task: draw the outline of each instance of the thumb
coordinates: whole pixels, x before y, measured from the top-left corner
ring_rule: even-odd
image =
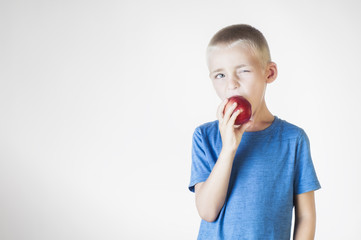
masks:
[[[240,130],[242,134],[246,131],[245,130],[253,125],[253,121],[251,120],[249,120],[249,121],[245,123],[242,125],[241,126]]]

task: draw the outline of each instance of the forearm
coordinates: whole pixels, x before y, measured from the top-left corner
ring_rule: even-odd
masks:
[[[312,240],[314,239],[315,231],[316,220],[314,216],[310,217],[297,219],[297,217],[295,221],[294,232],[294,240]]]
[[[200,216],[203,219],[210,222],[215,220],[224,204],[227,193],[233,162],[235,155],[236,150],[230,151],[222,149],[218,159],[208,178],[201,186],[196,193],[196,205]]]

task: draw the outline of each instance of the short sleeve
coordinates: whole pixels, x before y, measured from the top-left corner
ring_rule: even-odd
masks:
[[[320,184],[317,177],[316,173],[311,156],[310,145],[309,139],[304,130],[301,130],[301,133],[298,139],[297,144],[296,157],[295,168],[294,191],[295,195],[317,190],[321,188]]]
[[[190,183],[188,187],[190,191],[194,192],[194,187],[197,183],[206,181],[208,177],[211,172],[211,169],[207,159],[206,148],[205,150],[204,142],[202,134],[200,127],[196,128],[193,134],[192,143],[192,159],[191,172]]]

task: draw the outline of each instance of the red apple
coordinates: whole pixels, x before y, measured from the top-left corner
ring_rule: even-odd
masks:
[[[234,125],[240,125],[245,123],[250,119],[252,114],[251,105],[248,100],[241,96],[234,96],[230,97],[224,109],[223,114],[227,111],[228,108],[232,106],[235,101],[237,103],[237,107],[234,109],[233,113],[239,109],[241,111],[237,117],[235,121]]]

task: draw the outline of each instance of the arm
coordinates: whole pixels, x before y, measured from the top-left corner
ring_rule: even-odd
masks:
[[[251,122],[242,125],[241,127],[235,128],[234,125],[235,120],[239,113],[232,113],[236,106],[231,107],[223,116],[223,110],[227,101],[223,101],[220,105],[217,112],[217,116],[219,120],[219,127],[222,139],[222,149],[217,161],[209,176],[205,182],[201,182],[195,185],[195,190],[196,206],[200,217],[206,221],[211,222],[216,220],[220,211],[224,204],[227,193],[234,158],[242,136],[245,130],[251,123]]]
[[[211,222],[215,221],[220,211],[224,204],[228,188],[231,171],[235,152],[229,152],[222,149],[218,159],[211,173],[208,178],[205,182],[201,182],[195,185],[195,190],[196,206],[200,217],[206,221]]]
[[[295,196],[295,217],[294,236],[294,240],[314,240],[316,221],[316,215],[314,195],[314,191],[304,193]]]

